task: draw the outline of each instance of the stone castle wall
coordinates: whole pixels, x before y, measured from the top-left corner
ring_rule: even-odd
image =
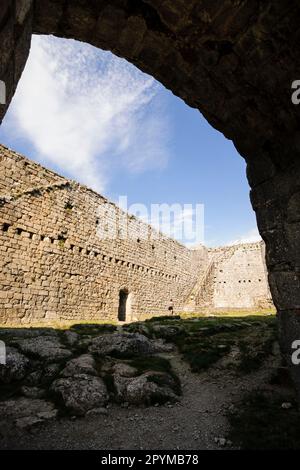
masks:
[[[212,250],[211,255],[215,260],[215,268],[212,283],[213,294],[212,295],[212,304],[215,308],[222,309],[238,308],[239,309],[254,309],[267,308],[272,306],[271,294],[269,288],[267,280],[267,273],[265,261],[265,245],[261,242],[222,248],[219,250]]]
[[[1,146],[0,151],[0,196],[1,229],[0,234],[1,270],[0,279],[0,323],[5,321],[28,323],[33,321],[94,319],[117,320],[120,290],[125,289],[129,292],[127,320],[136,320],[147,315],[168,314],[170,305],[174,304],[174,310],[180,310],[189,291],[207,262],[207,249],[190,250],[171,239],[156,232],[149,226],[117,209],[115,205],[86,187],[68,180]],[[117,227],[117,236],[110,240],[116,216],[118,220]],[[126,238],[126,229],[130,236]]]
[[[198,279],[186,300],[185,307],[185,311],[218,310],[228,310],[241,309],[258,310],[273,307],[272,300],[268,283],[265,259],[265,246],[263,242],[258,242],[229,246],[221,247],[213,249],[208,249],[208,261],[205,270],[200,273]]]
[[[204,246],[192,250],[157,232],[153,228],[119,209],[116,205],[84,186],[64,178],[0,145],[0,322],[28,323],[48,321],[89,320],[103,320],[114,321],[118,319],[120,292],[128,293],[126,317],[128,321],[141,319],[147,316],[168,314],[172,304],[176,313],[182,310],[199,311],[206,308],[261,308],[270,305],[270,294],[267,280],[262,243],[207,250]]]

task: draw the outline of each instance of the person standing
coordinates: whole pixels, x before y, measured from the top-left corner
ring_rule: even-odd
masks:
[[[170,299],[169,309],[168,309],[171,315],[175,314],[174,313],[174,304],[172,299]]]

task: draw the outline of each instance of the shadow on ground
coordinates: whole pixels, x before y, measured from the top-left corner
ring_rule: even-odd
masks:
[[[173,448],[193,449],[226,447],[249,448],[300,448],[299,416],[294,391],[290,383],[287,371],[281,361],[277,340],[277,322],[275,316],[211,317],[180,318],[167,316],[119,326],[103,324],[76,324],[67,329],[43,328],[14,329],[0,328],[0,340],[5,342],[7,349],[7,364],[0,367],[1,448]],[[142,442],[144,429],[148,430]]]

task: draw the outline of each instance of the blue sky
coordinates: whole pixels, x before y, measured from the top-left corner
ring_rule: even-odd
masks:
[[[259,239],[256,227],[256,220],[249,201],[249,189],[245,174],[245,162],[237,153],[232,143],[209,125],[198,111],[191,108],[152,78],[142,73],[126,61],[87,45],[73,41],[47,37],[34,37],[30,57],[9,111],[0,129],[0,142],[58,172],[92,187],[116,202],[120,195],[127,195],[129,204],[140,203],[149,205],[155,203],[205,204],[205,245],[215,246],[243,241],[254,241]]]

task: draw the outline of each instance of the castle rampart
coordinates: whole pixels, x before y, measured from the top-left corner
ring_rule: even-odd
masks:
[[[9,322],[27,324],[38,322],[78,320],[138,320],[149,316],[166,314],[182,310],[199,311],[203,308],[259,308],[268,305],[270,298],[261,243],[209,250],[202,246],[192,250],[156,231],[149,225],[123,211],[102,196],[84,186],[60,176],[0,145],[0,264],[0,323]],[[112,226],[116,231],[111,238]]]

